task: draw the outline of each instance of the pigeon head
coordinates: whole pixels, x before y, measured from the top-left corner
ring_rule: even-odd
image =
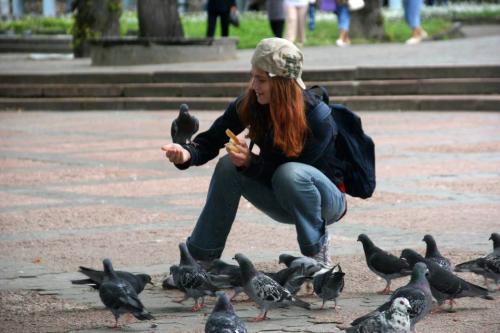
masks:
[[[240,253],[237,253],[234,258],[238,263],[240,267],[241,271],[242,280],[243,284],[246,284],[251,278],[257,274],[257,272],[254,266],[250,260],[244,255]]]
[[[492,233],[489,239],[493,241],[493,248],[495,249],[500,248],[500,234],[496,233]]]
[[[188,105],[186,104],[181,104],[180,107],[180,112],[181,114],[186,113],[188,113],[189,109]]]
[[[415,251],[411,249],[404,249],[402,252],[400,257],[403,259],[406,259],[410,267],[414,267],[416,263],[421,262],[425,262],[425,258]]]
[[[417,262],[413,268],[412,275],[411,279],[419,279],[423,277],[427,277],[429,274],[429,270],[424,262]]]
[[[214,307],[212,313],[222,311],[232,313],[234,313],[234,309],[229,299],[225,293],[221,291],[215,292],[218,297],[217,301]]]
[[[391,310],[397,312],[399,312],[407,314],[411,310],[411,306],[410,303],[407,298],[403,297],[398,297],[394,299],[391,305]]]
[[[145,284],[150,284],[154,286],[154,284],[150,275],[146,274],[136,274],[137,277]]]
[[[190,254],[186,244],[182,242],[180,244],[179,242],[180,258],[180,265],[187,265],[196,266],[198,265],[194,258]]]
[[[334,274],[338,276],[344,276],[345,274],[342,270],[340,265],[338,264],[336,265],[330,270],[331,274]]]
[[[103,266],[105,275],[110,276],[114,276],[116,275],[114,270],[110,259],[107,258],[103,260]]]
[[[438,251],[436,243],[432,235],[428,234],[426,235],[425,235],[422,241],[424,241],[425,242],[427,246],[426,251],[426,257],[435,255],[439,255],[439,251]]]
[[[360,241],[362,244],[365,251],[374,247],[375,246],[374,244],[369,237],[365,234],[360,234],[358,237],[357,241]]]
[[[280,265],[282,263],[286,265],[287,267],[290,266],[291,262],[296,259],[296,257],[289,254],[281,254],[279,257],[279,261]]]

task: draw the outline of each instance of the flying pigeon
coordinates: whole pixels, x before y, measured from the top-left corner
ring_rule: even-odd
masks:
[[[362,243],[368,268],[386,281],[386,285],[384,289],[378,293],[383,294],[389,294],[391,290],[390,289],[391,280],[397,278],[403,277],[411,274],[411,269],[406,261],[383,250],[374,245],[374,244],[366,234],[360,234],[357,240]]]
[[[194,116],[190,115],[189,108],[187,104],[181,104],[179,114],[177,118],[172,122],[171,129],[171,136],[174,143],[183,144],[190,143],[192,137],[199,129],[199,120]]]
[[[500,279],[500,234],[496,233],[492,233],[489,239],[493,241],[493,252],[489,253],[488,255],[469,261],[456,265],[455,270],[457,272],[472,272],[479,275],[483,276],[485,280],[486,287],[489,289],[488,279],[493,279],[497,286],[497,290],[500,290],[500,285],[499,287]]]
[[[71,280],[71,284],[82,285],[88,285],[97,290],[98,290],[102,282],[105,275],[103,271],[96,270],[91,268],[88,268],[83,266],[79,266],[79,272],[87,276],[87,279]],[[137,294],[140,294],[144,289],[146,284],[154,285],[152,282],[151,276],[147,274],[134,274],[124,271],[115,271],[118,277],[127,281],[134,289]]]
[[[119,277],[112,267],[112,262],[108,259],[104,259],[103,262],[104,272],[104,276],[99,288],[99,295],[103,303],[113,314],[115,318],[115,327],[118,327],[118,320],[121,314],[130,313],[136,318],[140,320],[146,320],[155,319],[150,313],[145,310],[143,305],[139,299],[137,294],[132,286],[125,280]]]
[[[291,305],[299,306],[306,309],[310,309],[310,304],[301,300],[294,296],[286,289],[271,278],[264,274],[257,271],[252,263],[244,254],[237,253],[234,258],[238,263],[241,269],[243,284],[245,293],[255,302],[259,305],[261,312],[255,319],[255,321],[265,320],[269,309],[280,307],[285,307]]]
[[[447,299],[450,304],[450,310],[453,310],[454,299],[465,297],[480,297],[485,299],[492,300],[493,298],[488,295],[488,290],[464,280],[455,275],[451,272],[444,269],[436,263],[423,257],[415,251],[410,249],[403,249],[401,256],[406,259],[411,266],[415,265],[420,262],[425,263],[428,268],[430,273],[428,278],[432,293],[438,304],[440,307]]]
[[[359,323],[355,326],[351,327],[346,330],[347,333],[372,333],[376,332],[393,333],[407,333],[411,332],[411,328],[409,312],[411,311],[411,306],[408,300],[403,297],[397,297],[392,301],[389,309],[383,311],[372,317],[369,317]]]
[[[409,301],[411,308],[409,314],[411,331],[414,332],[416,323],[422,319],[430,312],[432,305],[432,295],[429,283],[426,276],[430,272],[424,263],[419,263],[414,266],[410,280],[408,284],[395,290],[388,301],[373,311],[355,320],[351,324],[352,326],[356,326],[368,319],[377,316],[381,313],[388,310],[396,298],[403,297]]]
[[[324,273],[315,275],[313,281],[314,291],[323,301],[321,308],[322,310],[327,300],[334,300],[334,308],[336,308],[337,302],[336,300],[342,291],[344,287],[344,277],[345,273],[342,271],[341,266],[338,264],[328,271]]]
[[[426,249],[425,258],[435,262],[440,266],[445,269],[449,271],[452,271],[452,266],[450,260],[441,255],[441,254],[438,249],[435,241],[432,235],[428,234],[424,236],[423,240],[426,244]]]
[[[183,299],[178,301],[180,304],[189,298],[193,298],[195,300],[195,304],[192,309],[193,312],[201,309],[204,305],[204,296],[215,296],[215,293],[218,289],[211,281],[207,273],[194,259],[190,254],[185,243],[180,243],[179,247],[181,255],[181,265],[174,265],[170,267],[170,272],[173,278],[174,283],[178,289],[184,293],[185,295]],[[201,304],[197,303],[199,298],[202,299]]]
[[[235,314],[234,309],[228,298],[225,293],[221,292],[217,292],[218,298],[216,303],[212,312],[208,318],[205,327],[205,333],[247,333],[247,330],[242,320]]]

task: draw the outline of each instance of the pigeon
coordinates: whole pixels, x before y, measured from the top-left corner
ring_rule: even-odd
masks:
[[[386,281],[386,287],[378,293],[383,294],[388,294],[391,292],[390,288],[391,280],[397,278],[403,277],[411,274],[411,269],[406,261],[381,249],[374,245],[374,244],[366,234],[360,234],[357,240],[362,243],[368,268]]]
[[[247,330],[242,320],[235,314],[234,309],[228,298],[224,292],[217,292],[218,298],[216,303],[212,312],[208,318],[205,327],[205,333],[247,333]]]
[[[483,276],[485,280],[486,287],[489,289],[488,279],[493,279],[497,286],[497,290],[500,290],[500,285],[499,287],[500,279],[500,234],[496,233],[492,233],[489,239],[493,241],[493,251],[487,255],[476,259],[459,264],[455,266],[455,272],[472,272],[479,275]]]
[[[368,319],[377,316],[381,313],[388,310],[395,299],[402,297],[406,298],[410,302],[411,310],[409,311],[410,325],[411,332],[414,332],[416,323],[423,319],[430,311],[432,306],[432,295],[430,286],[426,275],[430,272],[424,263],[418,263],[413,267],[411,278],[408,284],[395,290],[388,301],[373,311],[355,320],[351,324],[352,326],[356,326]]]
[[[441,254],[438,249],[435,241],[432,235],[428,234],[424,236],[423,240],[426,244],[426,249],[425,258],[435,262],[440,266],[445,269],[449,271],[452,271],[452,266],[450,260],[441,255]]]
[[[311,277],[316,273],[324,268],[320,263],[313,258],[304,256],[299,257],[288,254],[281,254],[279,257],[279,263],[283,263],[289,268],[291,268],[299,266],[304,265],[305,269],[304,275]]]
[[[179,114],[177,118],[172,122],[171,129],[171,136],[174,143],[181,144],[186,144],[191,142],[192,137],[199,129],[199,121],[196,117],[189,114],[189,108],[187,104],[181,104]]]
[[[450,311],[453,310],[454,299],[465,297],[480,297],[485,299],[492,300],[493,298],[488,295],[488,290],[464,280],[455,275],[451,272],[444,269],[435,262],[425,258],[415,251],[411,249],[403,249],[401,256],[406,259],[411,266],[415,265],[420,262],[425,263],[428,268],[430,273],[428,278],[432,293],[432,294],[440,307],[447,299],[450,304]]]
[[[104,276],[99,288],[99,295],[102,302],[113,314],[115,318],[115,327],[118,327],[118,320],[121,314],[130,313],[136,318],[140,320],[146,320],[155,319],[149,312],[145,310],[143,305],[133,287],[124,279],[120,278],[114,270],[110,259],[104,259],[103,262],[104,272]]]
[[[411,332],[411,326],[409,313],[411,310],[411,306],[408,300],[404,297],[397,297],[392,302],[389,309],[383,311],[372,317],[369,317],[357,324],[356,326],[346,329],[346,333],[372,333],[376,332],[381,333],[407,333]]]
[[[321,308],[322,310],[327,300],[334,300],[334,309],[336,308],[337,302],[336,300],[340,294],[343,290],[344,286],[344,277],[345,273],[342,271],[341,266],[338,264],[328,271],[324,273],[315,275],[313,281],[314,291],[323,301]]]
[[[170,272],[173,278],[174,283],[177,288],[185,294],[184,298],[176,302],[181,303],[189,298],[193,298],[195,300],[195,304],[192,309],[193,312],[197,311],[204,307],[204,296],[215,296],[215,292],[219,290],[211,281],[207,273],[194,259],[190,254],[185,243],[180,243],[179,247],[181,255],[181,260],[179,265],[174,265],[170,267]],[[202,300],[200,304],[197,302],[200,297]]]
[[[259,305],[261,311],[255,319],[255,321],[265,320],[269,309],[280,307],[286,307],[290,305],[293,305],[307,309],[310,309],[310,304],[301,300],[296,297],[274,280],[263,273],[257,271],[252,263],[244,254],[237,253],[234,258],[238,263],[240,267],[242,276],[244,291],[251,299]]]
[[[79,272],[87,276],[87,279],[71,280],[71,283],[77,285],[88,285],[97,290],[98,290],[102,282],[105,275],[103,271],[96,270],[91,268],[88,268],[83,266],[79,266]],[[137,294],[140,294],[148,283],[154,285],[152,282],[151,276],[147,274],[134,274],[124,271],[115,271],[118,277],[127,281],[134,289]]]

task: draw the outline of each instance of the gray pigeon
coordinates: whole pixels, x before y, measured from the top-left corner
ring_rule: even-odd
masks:
[[[146,320],[155,319],[150,313],[145,310],[143,305],[134,289],[126,280],[119,278],[113,268],[110,259],[103,259],[104,277],[99,288],[99,295],[103,303],[113,314],[115,318],[115,327],[118,327],[118,320],[121,314],[130,313],[136,318],[140,320]]]
[[[443,256],[441,254],[438,249],[435,241],[432,235],[428,234],[424,236],[423,240],[426,244],[426,249],[425,258],[435,262],[440,266],[445,269],[449,271],[452,271],[452,266],[450,260]]]
[[[320,270],[324,268],[320,263],[313,258],[304,256],[295,256],[288,254],[281,254],[279,257],[279,263],[283,263],[289,268],[297,267],[303,265],[305,269],[305,275],[311,277]]]
[[[368,318],[376,316],[382,312],[388,310],[395,299],[399,297],[404,297],[409,301],[411,308],[409,314],[411,326],[411,331],[414,332],[416,323],[422,319],[430,312],[432,305],[432,295],[429,283],[426,276],[430,272],[424,263],[419,263],[414,266],[410,280],[408,284],[397,289],[394,292],[391,296],[389,301],[383,304],[373,311],[355,320],[351,324],[352,326],[356,326]]]
[[[194,116],[190,115],[188,105],[183,103],[180,107],[179,116],[172,122],[171,129],[171,136],[174,143],[183,144],[190,143],[192,137],[199,129],[199,123],[198,119]]]
[[[280,307],[286,307],[290,305],[293,305],[307,309],[310,309],[310,304],[299,299],[290,293],[290,292],[275,281],[263,273],[257,271],[252,263],[244,254],[237,253],[234,258],[239,264],[241,271],[244,289],[245,293],[255,302],[259,305],[261,312],[255,319],[255,321],[265,320],[269,309]]]
[[[409,313],[411,310],[411,306],[408,300],[403,297],[397,297],[392,302],[389,309],[383,311],[372,317],[369,317],[359,323],[355,326],[351,327],[346,330],[347,333],[409,333],[411,330],[411,326]]]
[[[440,307],[447,299],[450,304],[450,310],[453,310],[454,299],[465,297],[480,297],[485,299],[492,300],[493,298],[488,295],[488,290],[464,280],[455,275],[451,272],[444,269],[436,263],[423,257],[415,251],[410,249],[403,249],[401,256],[406,259],[411,266],[415,265],[420,262],[425,263],[428,268],[430,273],[428,278],[432,293],[438,304]]]
[[[179,247],[181,255],[181,265],[174,265],[170,267],[170,272],[173,278],[174,283],[177,288],[185,294],[184,298],[178,301],[180,304],[189,298],[193,298],[195,300],[195,304],[192,309],[193,312],[201,309],[204,305],[204,296],[215,296],[215,293],[218,289],[211,281],[207,273],[194,259],[190,254],[185,243],[180,243]],[[200,304],[197,302],[200,297],[202,300]]]
[[[496,233],[492,233],[489,239],[493,241],[493,252],[492,252],[485,256],[469,261],[456,265],[455,270],[457,272],[472,272],[479,275],[484,276],[486,286],[489,290],[488,278],[494,280],[497,286],[497,290],[500,290],[500,234]]]
[[[391,280],[397,278],[407,276],[411,274],[411,269],[406,261],[381,249],[374,245],[374,244],[366,234],[360,234],[357,240],[362,243],[368,268],[387,282],[385,288],[378,293],[384,294],[388,294],[391,292],[390,288]]]
[[[321,308],[322,310],[327,300],[334,300],[334,308],[336,308],[337,302],[336,300],[340,294],[343,290],[344,286],[344,277],[345,273],[342,271],[341,266],[338,264],[328,271],[324,273],[315,275],[313,281],[314,291],[323,301]]]
[[[247,333],[247,330],[242,320],[235,314],[234,309],[228,298],[225,293],[221,292],[217,292],[218,298],[216,303],[212,312],[208,318],[205,327],[205,333]]]
[[[88,268],[83,266],[79,266],[79,272],[87,276],[87,279],[71,280],[71,283],[77,285],[88,285],[97,290],[99,289],[105,275],[103,271],[96,270],[91,268]],[[151,276],[147,274],[135,274],[124,271],[115,271],[118,277],[125,280],[133,287],[137,294],[140,294],[148,283],[154,285],[152,282]]]

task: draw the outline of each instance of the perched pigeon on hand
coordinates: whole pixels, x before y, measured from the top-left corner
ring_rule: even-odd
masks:
[[[314,291],[323,301],[321,308],[322,310],[327,300],[334,300],[334,309],[336,308],[337,302],[336,300],[340,294],[343,290],[344,286],[344,277],[345,273],[341,269],[340,265],[336,265],[330,270],[324,273],[315,275],[313,281]]]
[[[436,263],[423,257],[415,251],[410,249],[403,249],[401,256],[406,259],[411,266],[415,265],[420,262],[425,263],[428,268],[430,273],[428,278],[432,293],[438,304],[440,307],[447,299],[449,302],[451,311],[453,308],[454,299],[465,297],[480,297],[485,299],[492,300],[493,298],[488,295],[488,290],[464,280],[455,275],[451,272],[444,269]]]
[[[378,293],[385,294],[389,294],[391,290],[390,289],[391,280],[397,278],[403,277],[411,274],[411,269],[406,261],[375,246],[368,236],[364,234],[360,234],[357,240],[362,243],[368,268],[386,281],[386,287]]]
[[[207,273],[194,259],[189,252],[185,243],[180,243],[179,247],[181,255],[181,265],[174,265],[170,267],[170,272],[173,278],[174,283],[179,290],[185,293],[184,299],[178,301],[180,304],[189,298],[193,298],[195,300],[195,304],[192,309],[193,312],[201,309],[204,305],[204,296],[215,296],[215,293],[218,289],[211,281]],[[201,304],[197,303],[199,298],[202,299]]]
[[[79,266],[79,272],[89,277],[87,279],[71,280],[71,284],[82,285],[88,285],[97,290],[98,290],[104,278],[105,274],[103,271],[96,270],[82,266]],[[137,294],[140,294],[144,289],[146,284],[154,285],[151,280],[151,276],[146,274],[134,274],[124,271],[115,271],[118,277],[125,280],[133,287]]]
[[[179,116],[172,122],[171,129],[171,135],[173,142],[179,144],[183,144],[190,143],[192,137],[199,129],[199,122],[197,118],[189,114],[189,108],[185,103],[180,106]]]
[[[394,292],[391,296],[389,301],[383,304],[373,311],[355,320],[351,323],[352,327],[358,325],[368,319],[377,316],[381,313],[389,309],[394,300],[400,297],[404,297],[409,301],[411,308],[409,314],[411,331],[414,332],[416,323],[422,319],[430,312],[432,305],[432,296],[429,282],[425,276],[430,272],[424,263],[419,263],[414,266],[410,280],[408,284],[397,289]]]
[[[432,235],[428,234],[424,236],[423,240],[426,244],[426,249],[425,258],[435,262],[440,266],[445,269],[449,271],[452,271],[452,266],[450,260],[441,255],[438,249],[435,241]]]
[[[489,290],[488,278],[494,280],[497,286],[497,290],[500,290],[500,234],[496,233],[492,233],[489,239],[493,241],[493,252],[489,253],[488,255],[469,261],[456,265],[455,270],[457,272],[472,272],[479,275],[484,276],[486,286]]]
[[[411,310],[411,306],[408,300],[403,297],[397,297],[392,302],[389,309],[383,311],[372,317],[369,317],[357,324],[356,326],[348,328],[345,332],[349,333],[407,333],[411,332],[411,327],[409,313]]]
[[[234,258],[239,264],[241,271],[244,289],[245,293],[255,302],[259,305],[261,312],[255,319],[256,321],[265,320],[269,309],[280,307],[286,307],[290,305],[293,305],[307,309],[310,309],[310,304],[299,299],[291,294],[290,292],[275,281],[263,273],[257,271],[250,260],[242,254],[238,253]]]
[[[235,314],[234,309],[228,298],[225,293],[221,292],[217,292],[218,298],[214,308],[207,321],[205,327],[205,333],[247,333],[247,330],[242,320]]]
[[[139,299],[137,294],[134,289],[126,280],[119,278],[116,272],[115,272],[109,259],[104,259],[103,262],[104,272],[104,276],[99,288],[99,295],[103,303],[113,314],[115,318],[115,327],[118,327],[118,320],[121,314],[130,313],[136,318],[140,320],[146,320],[155,319],[150,313],[145,310],[143,305]]]

